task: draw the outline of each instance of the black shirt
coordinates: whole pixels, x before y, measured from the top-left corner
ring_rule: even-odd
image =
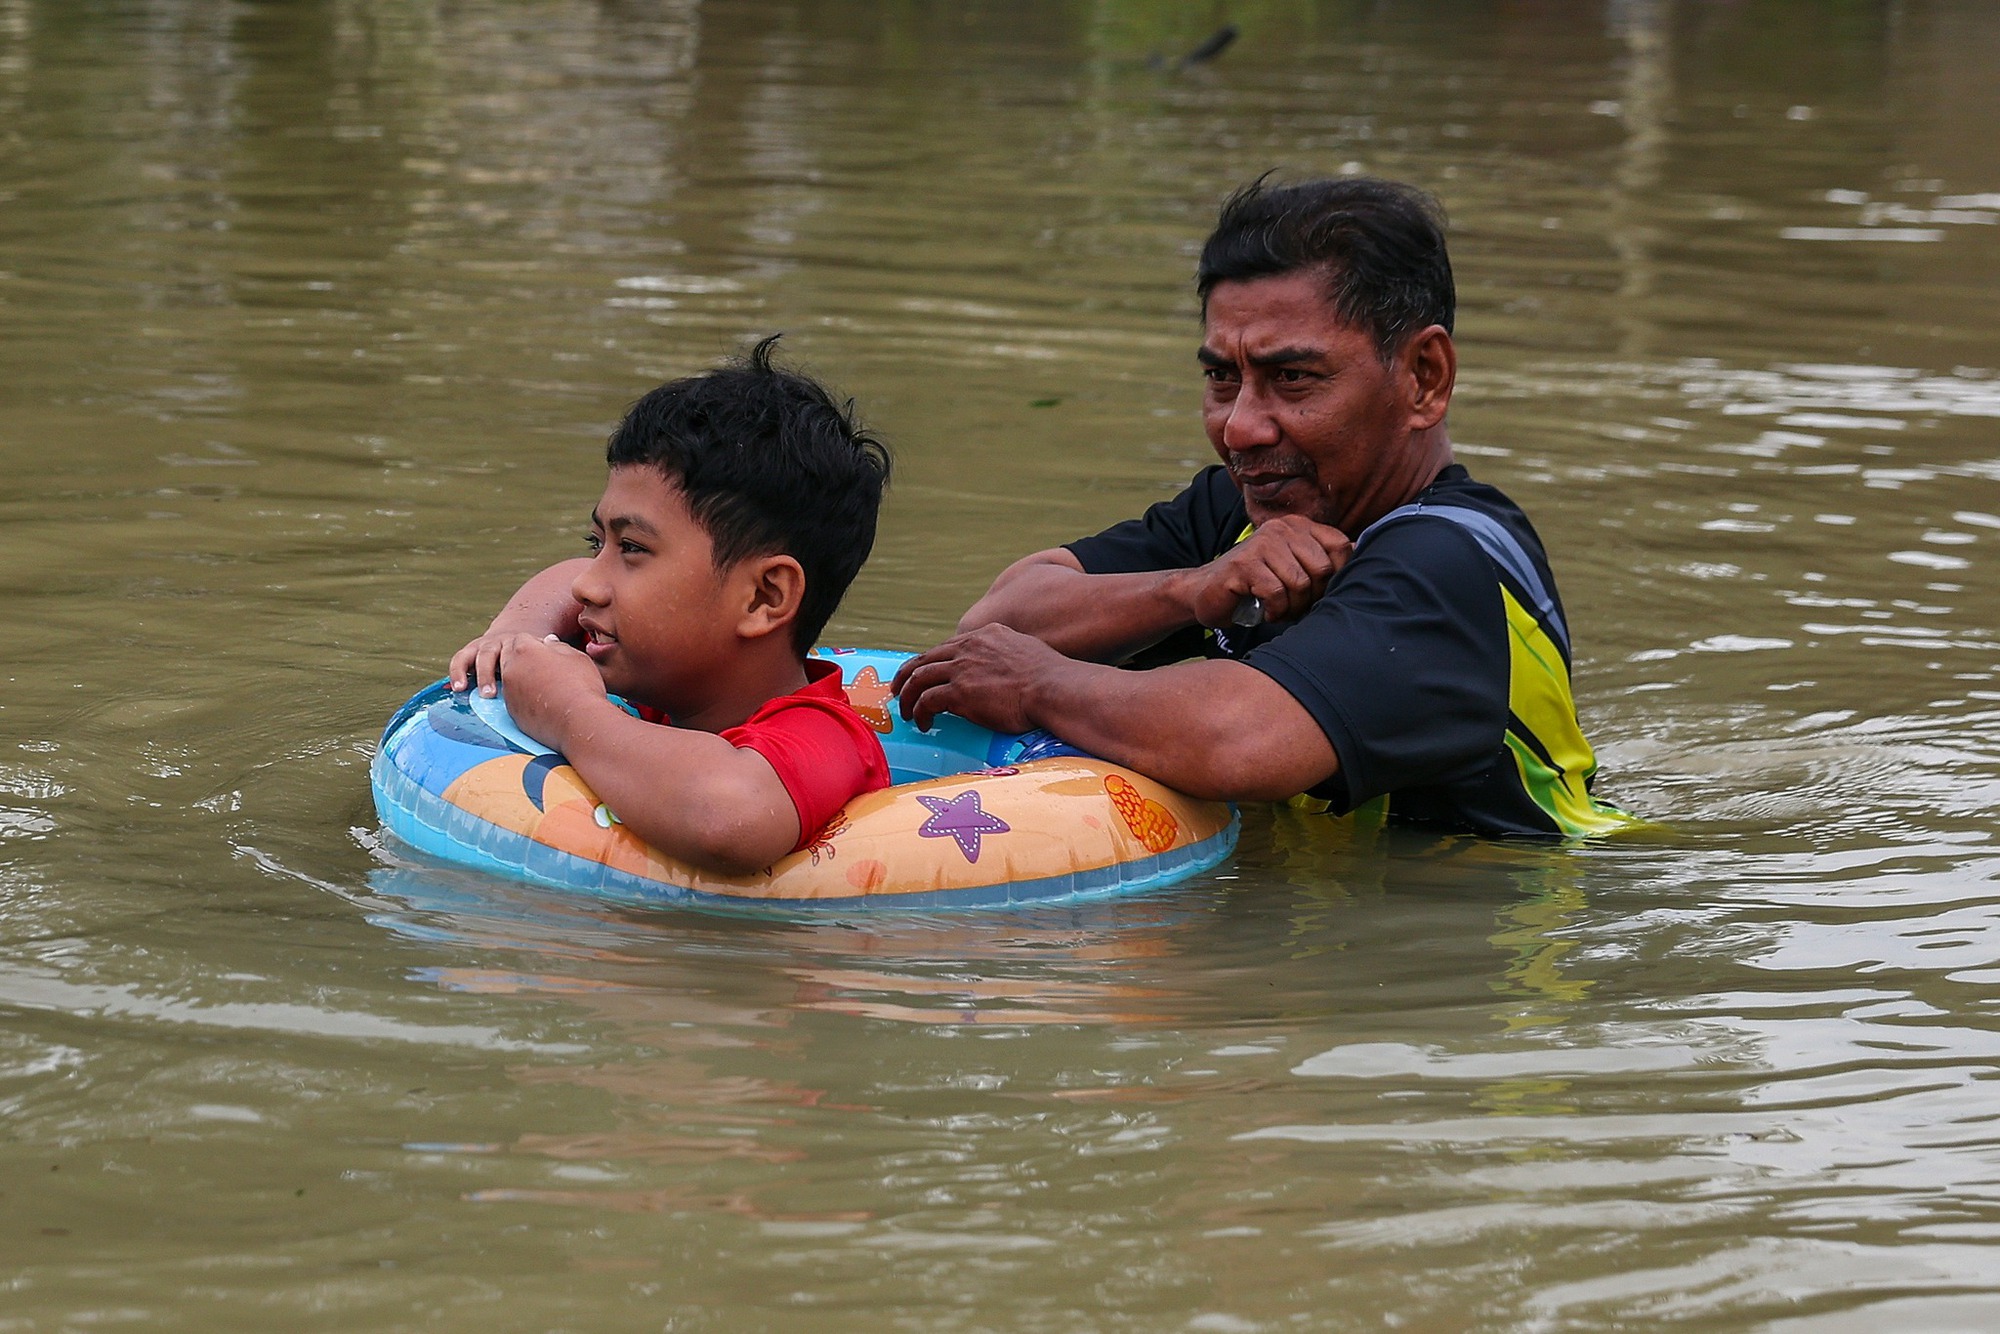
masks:
[[[1462,466],[1450,465],[1418,499],[1425,514],[1403,513],[1363,534],[1351,558],[1308,612],[1295,622],[1219,631],[1182,630],[1144,651],[1129,665],[1145,667],[1194,656],[1227,657],[1259,669],[1283,686],[1320,725],[1339,759],[1339,770],[1310,792],[1342,813],[1389,793],[1391,817],[1485,833],[1544,835],[1589,832],[1593,810],[1611,812],[1587,794],[1596,763],[1574,722],[1566,631],[1543,547],[1524,513],[1496,489],[1474,481]],[[1211,466],[1176,498],[1151,506],[1144,516],[1067,545],[1089,574],[1108,574],[1194,567],[1216,559],[1248,534],[1246,505],[1223,467]],[[1426,516],[1448,506],[1471,511],[1504,532],[1532,568],[1525,588],[1465,525]],[[1510,612],[1524,617],[1533,640],[1538,609],[1545,624],[1538,663],[1516,663],[1524,636],[1510,630]],[[1516,716],[1517,690],[1529,697]]]

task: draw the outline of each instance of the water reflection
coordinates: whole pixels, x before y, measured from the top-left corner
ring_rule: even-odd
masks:
[[[522,952],[547,967],[560,964],[575,971],[428,969],[418,975],[448,989],[493,994],[548,993],[594,1007],[628,1004],[608,999],[615,993],[644,992],[665,1023],[757,1022],[769,1011],[819,1011],[917,1024],[1140,1024],[1173,1022],[1172,992],[1128,980],[1174,950],[1194,911],[1185,906],[1149,900],[1091,908],[935,917],[911,913],[830,911],[826,921],[748,915],[714,920],[691,910],[665,932],[659,914],[629,913],[446,868],[398,867],[370,875],[373,894],[401,905],[401,911],[372,913],[371,921],[407,936],[442,943]],[[659,982],[662,967],[685,951],[725,959],[776,987],[767,1005],[717,1012],[697,996],[670,998]]]
[[[1232,892],[1221,878],[1206,892],[1062,910],[949,916],[850,914],[831,920],[618,912],[445,869],[404,865],[371,875],[373,922],[468,963],[421,965],[412,976],[447,991],[515,1001],[543,997],[588,1018],[603,1056],[514,1066],[508,1077],[526,1090],[581,1090],[609,1097],[615,1129],[530,1130],[498,1143],[410,1143],[411,1154],[470,1156],[486,1164],[465,1199],[485,1205],[538,1205],[619,1213],[718,1211],[761,1222],[842,1223],[852,1247],[951,1246],[929,1210],[853,1206],[880,1170],[957,1196],[970,1184],[952,1162],[1030,1151],[1019,1187],[1056,1188],[1077,1162],[1248,1134],[1326,1065],[1397,1045],[1370,1041],[1305,1060],[1333,1026],[1364,1034],[1426,1010],[1455,1027],[1476,1013],[1499,1042],[1522,1030],[1575,1032],[1593,985],[1565,961],[1594,921],[1581,877],[1589,864],[1550,850],[1406,837],[1397,860],[1375,856],[1380,829],[1349,845],[1299,842],[1295,814],[1251,821],[1247,874],[1299,874],[1309,859],[1320,869],[1287,900]],[[1522,1116],[1550,1109],[1549,1063],[1516,1055],[1486,1073],[1482,1105]],[[1042,1208],[1027,1202],[1007,1215],[981,1216],[973,1233],[1003,1247],[1040,1229]],[[683,1179],[691,1167],[784,1168],[760,1183],[718,1193]],[[1476,862],[1519,886],[1498,899],[1456,894]],[[1210,1200],[1235,1190],[1236,1165],[1198,1168],[1191,1195]],[[1204,1226],[1240,1226],[1241,1208],[1202,1204]],[[1051,1118],[1073,1149],[1048,1156]],[[1260,987],[1248,998],[1236,980],[1253,961]],[[959,1054],[941,1067],[926,1051],[942,1043]],[[1005,1052],[1047,1033],[1021,1061]],[[1265,939],[1283,941],[1282,960],[1263,954]],[[910,1136],[932,1147],[911,1158]]]

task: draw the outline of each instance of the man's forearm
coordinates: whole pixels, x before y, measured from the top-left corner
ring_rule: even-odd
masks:
[[[960,632],[995,623],[1033,636],[1068,656],[1096,663],[1117,663],[1195,622],[1191,611],[1178,593],[1173,571],[1104,575],[1086,574],[1068,553],[1059,549],[1029,557],[1006,570],[959,621]]]
[[[1254,668],[1230,661],[1196,661],[1138,673],[1074,660],[1052,665],[1027,686],[1025,704],[1032,721],[1097,756],[1127,766],[1189,795],[1228,800],[1281,800],[1322,782],[1338,769],[1338,757],[1317,723],[1282,686]]]

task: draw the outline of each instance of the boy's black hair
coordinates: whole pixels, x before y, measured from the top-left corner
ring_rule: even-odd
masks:
[[[675,485],[712,542],[718,570],[753,556],[786,553],[799,561],[805,576],[803,600],[792,630],[794,647],[801,655],[811,648],[872,548],[880,503],[891,467],[887,448],[855,420],[852,401],[839,405],[824,386],[802,373],[773,366],[770,355],[780,336],[774,335],[719,369],[663,384],[636,401],[609,439],[606,460],[611,467],[643,465],[654,468]]]
[[[1200,256],[1196,286],[1205,313],[1209,294],[1216,284],[1319,269],[1324,275],[1330,306],[1341,321],[1369,333],[1385,365],[1407,336],[1434,324],[1451,332],[1455,313],[1455,286],[1445,241],[1446,219],[1441,205],[1429,194],[1403,183],[1362,176],[1313,180],[1287,185],[1268,184],[1269,173],[1229,197]]]

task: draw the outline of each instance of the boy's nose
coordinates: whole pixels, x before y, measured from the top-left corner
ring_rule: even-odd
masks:
[[[578,602],[592,606],[603,606],[607,597],[603,584],[596,576],[597,565],[594,560],[572,580],[571,594]]]

